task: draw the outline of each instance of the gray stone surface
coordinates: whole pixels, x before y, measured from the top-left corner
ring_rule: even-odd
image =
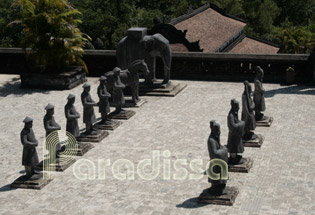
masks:
[[[129,110],[123,110],[118,113],[114,112],[113,111],[110,115],[109,113],[109,119],[125,120],[127,120],[134,116],[136,113],[135,111]]]
[[[248,158],[246,157],[241,158],[243,159],[243,163],[234,165],[229,164],[229,172],[234,172],[245,173],[249,173],[249,172],[253,165],[253,161],[254,162],[252,158],[248,157]]]
[[[256,121],[256,126],[259,127],[257,126],[266,127],[270,127],[273,121],[273,117],[265,116],[264,115],[265,119],[260,121]]]
[[[264,141],[265,137],[263,135],[259,134],[255,134],[256,136],[256,138],[252,140],[243,140],[244,147],[253,147],[260,148],[262,145]]]
[[[226,189],[228,190],[227,194],[222,195],[218,196],[214,195],[209,193],[209,189],[204,190],[200,195],[198,199],[198,203],[213,204],[219,205],[223,205],[232,206],[234,203],[237,196],[239,192],[237,188],[235,187],[227,187]]]
[[[21,90],[15,80],[4,86],[0,76],[1,128],[0,143],[0,215],[15,214],[73,214],[77,215],[88,214],[182,214],[197,215],[205,214],[218,215],[229,214],[238,215],[315,214],[315,168],[314,145],[315,123],[311,119],[315,117],[315,89],[307,86],[281,86],[277,84],[264,84],[266,100],[268,107],[266,114],[274,117],[273,127],[259,127],[255,130],[266,137],[262,149],[247,148],[244,157],[253,157],[254,165],[248,174],[230,173],[229,186],[238,187],[239,193],[233,207],[210,205],[199,207],[195,200],[203,190],[210,187],[205,175],[197,180],[163,180],[163,170],[156,179],[149,181],[141,179],[135,173],[135,179],[122,181],[114,178],[110,168],[117,159],[128,159],[138,165],[139,160],[152,158],[152,150],[171,151],[169,159],[173,162],[177,159],[188,159],[188,164],[194,159],[203,159],[204,167],[210,157],[205,149],[209,132],[209,120],[214,119],[221,124],[221,140],[223,144],[227,142],[228,130],[226,124],[226,115],[230,109],[229,104],[231,97],[240,100],[243,89],[243,83],[187,81],[187,88],[175,97],[145,97],[149,103],[135,110],[137,114],[114,131],[104,140],[104,144],[95,144],[95,148],[91,150],[65,171],[56,173],[54,180],[40,191],[20,189],[10,190],[10,184],[20,175],[19,171],[24,170],[21,161],[22,146],[19,139],[19,133],[23,126],[21,122],[27,114],[34,119],[34,131],[39,142],[37,149],[40,158],[42,155],[43,141],[45,133],[41,122],[44,114],[43,104],[54,103],[56,111],[55,117],[63,129],[66,124],[63,113],[64,103],[69,92],[79,97],[82,87],[77,87],[70,91],[49,91]],[[88,159],[97,165],[98,159],[111,159],[111,166],[106,168],[106,178],[98,180],[80,180],[73,176],[73,167],[82,159]],[[91,94],[96,98],[97,78],[88,80],[93,85]],[[82,115],[82,105],[77,105],[77,111]],[[79,120],[79,127],[84,127],[82,120]],[[162,170],[164,155],[160,160]],[[172,164],[172,176],[175,171]]]

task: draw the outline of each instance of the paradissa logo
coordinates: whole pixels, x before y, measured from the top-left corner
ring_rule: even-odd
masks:
[[[189,162],[187,159],[182,159],[170,160],[171,152],[167,150],[161,153],[158,149],[152,152],[152,159],[145,159],[137,161],[137,164],[127,159],[118,159],[112,163],[110,159],[99,159],[95,162],[87,159],[79,159],[73,166],[73,173],[76,178],[80,180],[105,180],[108,173],[110,172],[115,179],[122,180],[135,180],[137,174],[139,179],[148,180],[154,180],[161,177],[165,180],[199,180],[204,177],[203,159],[194,159]],[[225,161],[218,159],[208,161],[206,173],[213,180],[228,179],[228,166]],[[221,173],[216,173],[212,170],[214,166],[220,166],[221,170]]]
[[[47,158],[43,159],[43,171],[50,172],[56,171],[57,165],[61,166],[66,165],[73,160],[76,155],[77,155],[78,149],[78,145],[76,139],[72,134],[68,132],[63,130],[58,130],[60,131],[55,131],[51,133],[45,138],[45,142],[43,150],[43,154],[46,154],[47,150],[49,153]],[[46,177],[50,177],[54,174],[45,174],[42,176]]]

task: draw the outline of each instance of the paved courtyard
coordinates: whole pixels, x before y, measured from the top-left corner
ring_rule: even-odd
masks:
[[[41,160],[43,156],[43,144],[45,132],[43,126],[44,107],[49,103],[55,104],[55,119],[64,130],[66,125],[64,110],[67,94],[72,93],[76,95],[76,108],[82,116],[82,106],[80,100],[81,86],[69,91],[45,91],[20,89],[18,77],[0,75],[0,82],[0,202],[0,215],[13,214],[146,214],[212,214],[254,215],[277,214],[315,214],[315,153],[315,89],[304,86],[281,86],[277,84],[265,84],[267,109],[266,114],[275,117],[271,128],[257,128],[256,132],[266,137],[262,148],[246,148],[243,156],[254,158],[254,164],[249,173],[230,173],[229,186],[236,186],[240,191],[234,206],[200,205],[196,203],[196,199],[202,191],[210,186],[202,172],[208,162],[207,139],[210,133],[209,120],[215,120],[221,124],[221,142],[226,145],[228,132],[226,118],[230,108],[230,99],[235,98],[240,102],[243,89],[243,83],[183,81],[189,86],[175,97],[144,97],[148,102],[140,108],[134,108],[136,115],[121,125],[100,143],[94,143],[95,147],[64,172],[57,172],[52,182],[41,190],[11,189],[9,184],[22,174],[24,168],[21,164],[22,148],[19,137],[25,116],[31,116],[34,120],[34,132],[40,143],[37,150]],[[151,180],[145,180],[143,175],[149,175],[153,166],[147,166],[142,175],[137,172],[139,165],[148,160],[143,159],[151,159],[153,164],[157,166]],[[96,90],[99,79],[90,78],[92,99],[97,100]],[[159,153],[158,162],[152,158],[154,153]],[[82,180],[86,174],[90,180]],[[101,117],[96,108],[97,117]],[[80,127],[84,127],[80,118]],[[121,181],[126,175],[127,179]],[[125,164],[129,164],[128,170]]]

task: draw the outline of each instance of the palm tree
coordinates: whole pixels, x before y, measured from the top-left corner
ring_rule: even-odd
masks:
[[[297,54],[306,53],[310,53],[313,48],[315,44],[315,35],[308,31],[303,27],[294,27],[292,28],[283,28],[278,31],[277,38],[280,45],[280,52],[285,53],[292,53]]]

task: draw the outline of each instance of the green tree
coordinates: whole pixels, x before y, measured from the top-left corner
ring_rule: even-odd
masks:
[[[106,49],[115,49],[117,44],[120,40],[126,33],[127,29],[135,24],[136,11],[135,6],[135,2],[132,0],[71,0],[71,3],[77,7],[83,14],[83,21],[80,27],[82,31],[87,33],[94,39],[99,38],[104,41]]]
[[[280,10],[277,6],[273,0],[265,0],[263,1],[259,0],[255,0],[253,1],[244,1],[243,7],[248,21],[249,22],[245,32],[250,35],[261,37],[265,39],[271,40],[274,36],[275,32],[274,19],[279,15],[280,11]]]
[[[81,33],[77,26],[81,21],[78,17],[81,13],[70,5],[67,0],[18,0],[13,4],[20,7],[21,9],[20,19],[10,23],[10,25],[17,24],[21,25],[23,29],[23,38],[20,45],[25,49],[30,48],[28,52],[29,59],[34,66],[40,67],[40,71],[61,72],[65,71],[69,65],[85,65],[82,59],[84,44],[87,40],[86,36]]]
[[[278,7],[282,9],[280,14],[279,15],[276,20],[276,24],[279,25],[287,20],[293,23],[293,25],[298,26],[302,25],[305,26],[309,24],[311,23],[309,22],[315,21],[315,1],[313,0],[302,0],[304,1],[298,0],[273,0],[277,3]]]
[[[315,34],[313,34],[304,27],[292,27],[290,28],[280,28],[278,31],[277,38],[280,45],[280,52],[284,53],[301,54],[306,53],[310,53],[313,48],[315,44]]]
[[[223,9],[227,14],[236,16],[244,18],[245,16],[245,14],[243,8],[243,0],[214,0],[210,2],[213,3],[217,5],[219,7]]]
[[[0,46],[3,47],[15,47],[19,45],[19,42],[21,38],[21,32],[22,30],[20,26],[15,26],[8,28],[7,25],[13,20],[17,19],[20,8],[18,7],[11,7],[12,3],[13,5],[13,0],[0,0]]]

